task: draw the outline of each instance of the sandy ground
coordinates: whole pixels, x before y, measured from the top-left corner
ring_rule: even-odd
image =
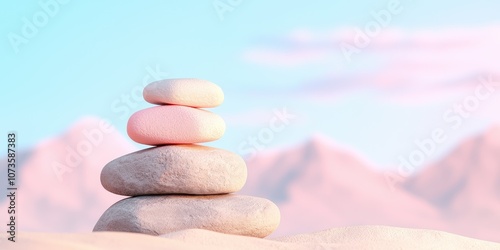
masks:
[[[500,244],[465,237],[444,232],[430,230],[401,228],[381,226],[360,226],[358,227],[336,228],[315,233],[290,236],[273,239],[264,239],[224,234],[198,229],[193,229],[180,231],[161,236],[152,236],[140,234],[117,232],[110,232],[66,234],[22,232],[17,235],[15,243],[8,241],[5,233],[0,240],[0,249],[132,249],[234,249],[482,249],[500,249]]]

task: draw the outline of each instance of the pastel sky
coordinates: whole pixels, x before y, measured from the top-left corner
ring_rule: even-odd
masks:
[[[443,119],[443,114],[469,96],[474,95],[481,78],[490,76],[498,81],[500,74],[500,17],[498,13],[500,2],[482,0],[474,1],[399,1],[398,14],[391,14],[390,19],[364,48],[347,60],[341,49],[341,43],[353,43],[357,28],[362,30],[376,19],[373,14],[388,10],[392,1],[317,1],[313,2],[271,1],[70,1],[64,4],[50,0],[22,2],[7,1],[0,3],[0,61],[2,90],[0,96],[1,132],[17,130],[21,147],[27,148],[48,137],[56,136],[83,116],[90,115],[106,118],[124,134],[128,117],[135,111],[151,106],[138,97],[144,83],[164,78],[204,78],[217,83],[225,90],[226,100],[222,106],[213,110],[226,120],[228,129],[223,139],[209,144],[243,154],[249,152],[249,138],[265,132],[276,111],[285,109],[295,117],[283,129],[261,144],[268,149],[296,144],[316,134],[322,134],[361,153],[376,164],[389,167],[398,164],[398,156],[407,155],[416,148],[413,140],[428,138],[434,129],[443,127],[449,138],[429,160],[439,157],[462,139],[499,121],[500,91],[493,93],[456,129],[451,129],[452,122]],[[26,21],[33,24],[33,19],[40,25],[25,37]],[[225,13],[218,13],[213,3],[229,8]],[[16,35],[26,39],[16,45],[12,42]]]

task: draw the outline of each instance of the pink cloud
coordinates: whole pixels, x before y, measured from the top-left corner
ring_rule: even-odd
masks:
[[[478,77],[490,75],[500,76],[500,50],[498,46],[500,42],[500,24],[486,27],[460,27],[441,29],[417,30],[387,29],[371,39],[368,46],[360,49],[359,53],[352,53],[350,62],[345,58],[341,48],[342,43],[353,44],[357,33],[356,28],[343,28],[328,32],[315,32],[304,30],[296,31],[282,38],[270,39],[244,53],[244,58],[250,62],[279,67],[297,67],[308,64],[317,63],[328,65],[336,65],[335,70],[317,78],[303,83],[297,91],[303,96],[334,98],[342,93],[363,90],[375,91],[382,98],[398,102],[425,103],[471,94],[480,82]]]

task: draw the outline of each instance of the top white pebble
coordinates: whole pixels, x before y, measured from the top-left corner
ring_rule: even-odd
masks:
[[[153,82],[144,87],[143,96],[146,101],[153,104],[164,105],[169,104],[186,106],[198,108],[209,108],[218,106],[224,101],[224,95],[222,89],[217,85],[207,80],[188,78],[183,79],[169,79]]]

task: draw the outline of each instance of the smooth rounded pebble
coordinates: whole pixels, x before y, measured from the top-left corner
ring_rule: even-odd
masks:
[[[229,193],[239,191],[245,183],[247,176],[247,169],[244,160],[238,155],[225,150],[199,145],[173,145],[169,146],[154,147],[135,152],[118,158],[108,163],[101,172],[101,182],[105,189],[116,194],[130,196],[157,194],[196,194],[200,195]]]
[[[95,226],[93,231],[114,231],[133,232],[154,235],[160,235],[180,230],[196,228],[231,234],[258,237],[265,237],[269,235],[278,227],[280,220],[280,213],[278,207],[270,201],[262,198],[229,194],[227,195],[193,196],[168,195],[158,196],[142,196],[127,198],[116,203],[106,210]]]
[[[138,111],[132,115],[128,121],[127,128],[127,132],[131,139],[141,144],[154,145],[177,144],[187,144],[213,141],[221,138],[225,131],[225,123],[221,117],[208,111],[190,107],[170,105],[168,106],[157,106]]]
[[[143,91],[143,96],[146,101],[153,104],[172,104],[179,105],[202,108],[209,108],[218,106],[224,101],[224,95],[222,89],[215,84],[209,81],[200,79],[187,78],[185,79],[169,79],[152,82],[145,87]]]

